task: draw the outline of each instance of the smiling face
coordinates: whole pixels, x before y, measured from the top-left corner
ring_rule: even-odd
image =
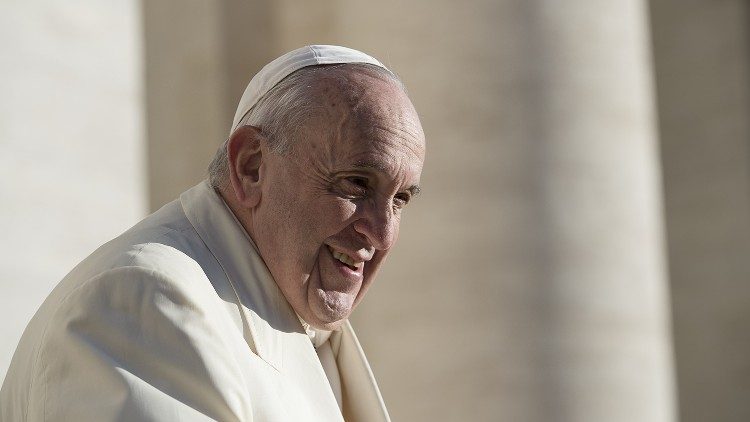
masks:
[[[277,284],[296,312],[309,323],[318,328],[331,329],[338,326],[361,300],[398,236],[402,210],[419,190],[418,186],[424,158],[424,137],[416,112],[402,89],[394,82],[371,70],[359,68],[346,70],[339,68],[321,74],[312,88],[314,98],[319,99],[315,114],[300,131],[290,151],[282,156],[265,149],[260,170],[260,199],[252,214],[249,230]]]

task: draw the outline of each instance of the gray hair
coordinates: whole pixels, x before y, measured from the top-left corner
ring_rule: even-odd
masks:
[[[344,67],[359,67],[375,71],[379,75],[397,83],[400,88],[405,89],[399,78],[388,70],[369,64],[352,63],[348,64],[309,66],[296,71],[286,77],[262,97],[248,112],[240,121],[237,126],[250,125],[261,129],[271,151],[280,154],[285,154],[298,137],[298,132],[310,117],[314,115],[318,105],[315,101],[311,101],[310,90],[318,71]],[[229,178],[229,160],[227,151],[228,139],[218,149],[208,167],[209,184],[214,188],[218,189],[224,186]]]

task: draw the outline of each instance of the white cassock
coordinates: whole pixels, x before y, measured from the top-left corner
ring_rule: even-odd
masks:
[[[340,394],[343,417],[348,421],[389,421],[389,417],[364,354],[348,321],[316,350],[298,318],[275,283],[249,237],[218,194],[204,181],[92,254],[69,273],[44,302],[24,332],[0,392],[0,421],[47,421],[342,421],[342,414],[334,390]],[[326,363],[329,379],[320,360]]]

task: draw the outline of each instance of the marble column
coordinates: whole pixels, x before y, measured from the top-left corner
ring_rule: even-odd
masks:
[[[535,214],[538,288],[542,347],[535,351],[544,385],[541,401],[548,406],[546,420],[674,421],[675,417],[669,301],[663,235],[661,179],[652,80],[650,41],[646,2],[572,2],[536,1],[531,8],[530,65],[526,70],[533,77],[527,108],[537,195]]]
[[[97,247],[137,222],[146,212],[146,198],[140,67],[142,61],[139,8],[136,1],[103,2],[84,0],[67,2],[45,1],[7,1],[0,3],[0,170],[0,305],[3,317],[0,321],[0,380],[4,379],[8,364],[24,328],[47,294],[68,271]]]
[[[277,16],[279,7],[273,0],[189,0],[168,0],[155,2],[142,0],[144,34],[146,103],[148,138],[148,172],[149,206],[151,210],[157,209],[206,177],[206,169],[218,146],[226,140],[237,103],[251,77],[266,63],[277,56],[280,34]]]
[[[223,2],[216,0],[172,1],[142,1],[144,38],[146,109],[149,207],[153,210],[176,198],[179,194],[204,178],[207,166],[214,152],[227,136],[228,118],[231,112],[226,106],[226,73],[223,28]]]

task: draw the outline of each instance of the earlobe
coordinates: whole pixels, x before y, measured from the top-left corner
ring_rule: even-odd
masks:
[[[261,191],[263,156],[262,148],[264,139],[259,129],[253,126],[245,125],[234,131],[228,140],[227,149],[231,185],[238,202],[245,208],[254,208],[260,203]]]

